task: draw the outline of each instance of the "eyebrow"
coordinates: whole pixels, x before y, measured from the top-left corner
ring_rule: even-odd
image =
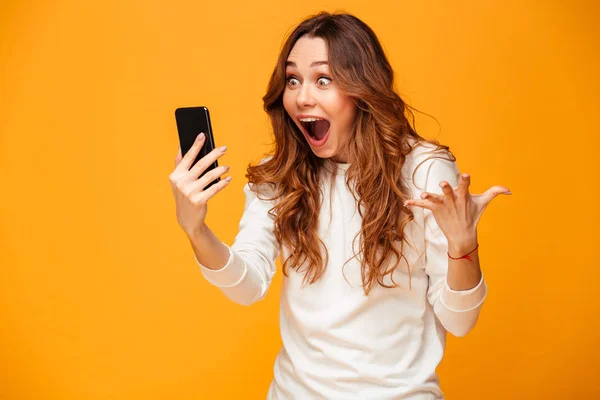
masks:
[[[316,61],[311,63],[310,67],[314,67],[322,65],[328,65],[328,61]],[[294,62],[290,61],[286,61],[286,66],[297,67],[297,64]]]

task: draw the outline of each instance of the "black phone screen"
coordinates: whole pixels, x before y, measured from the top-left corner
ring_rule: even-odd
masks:
[[[185,107],[176,109],[175,115],[181,150],[183,156],[189,151],[198,135],[202,132],[206,135],[206,139],[202,147],[192,165],[194,165],[202,158],[212,151],[215,147],[214,137],[213,135],[209,111],[206,107],[201,106],[199,107]],[[218,167],[218,161],[215,160],[200,176],[201,177],[210,171]],[[219,177],[204,188],[207,189],[214,184],[220,181]]]

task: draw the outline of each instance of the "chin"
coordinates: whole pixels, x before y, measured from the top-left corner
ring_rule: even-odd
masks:
[[[316,148],[312,148],[313,153],[320,158],[326,159],[330,159],[331,158],[336,157],[337,153],[334,148],[333,150],[327,146],[323,146],[323,147]]]

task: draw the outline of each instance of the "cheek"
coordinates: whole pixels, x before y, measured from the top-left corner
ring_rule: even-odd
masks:
[[[356,106],[352,98],[345,96],[341,97],[336,101],[337,107],[336,114],[339,116],[338,119],[342,128],[343,127],[344,131],[348,131],[348,135],[355,121],[356,115]]]

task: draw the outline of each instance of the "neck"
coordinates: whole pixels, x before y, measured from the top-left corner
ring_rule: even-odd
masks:
[[[330,158],[331,161],[337,163],[343,164],[347,164],[351,162],[349,158],[351,158],[345,153],[343,154],[334,156]]]
[[[347,164],[348,162],[349,161],[338,158],[332,158],[329,160],[335,163],[342,164]]]

